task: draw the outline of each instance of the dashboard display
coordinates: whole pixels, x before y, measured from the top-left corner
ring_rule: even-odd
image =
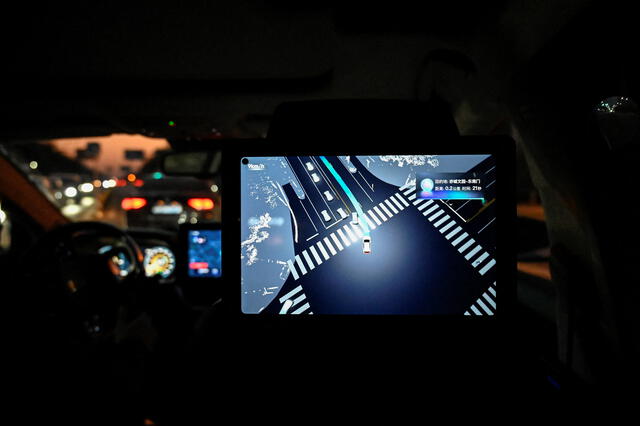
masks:
[[[188,235],[188,277],[217,278],[222,275],[221,266],[221,230],[189,230]]]
[[[167,278],[172,275],[175,269],[175,263],[176,265],[175,257],[171,250],[165,247],[159,246],[157,247],[147,248],[145,251],[145,255],[143,264],[146,276],[151,277],[159,275],[163,278]]]
[[[281,156],[244,157],[239,161],[241,216],[241,309],[244,314],[421,315],[493,316],[497,313],[496,219],[497,213],[496,156],[491,154],[457,154],[451,155]]]

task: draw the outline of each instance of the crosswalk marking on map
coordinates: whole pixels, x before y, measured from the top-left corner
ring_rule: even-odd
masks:
[[[437,212],[429,217],[428,220],[432,222],[441,215],[444,214],[444,210],[438,210]]]
[[[280,303],[282,303],[286,300],[291,298],[293,296],[302,291],[302,287],[300,285],[295,288],[279,299]]]
[[[362,238],[364,234],[360,227],[360,225],[356,225],[352,224],[353,231],[356,233],[359,238]]]
[[[344,250],[344,248],[336,236],[334,232],[333,234],[332,232],[331,237],[336,245],[340,251]]]
[[[331,244],[328,238],[329,237],[325,237],[324,236],[323,241],[331,253],[332,255],[336,255],[337,253],[336,251]]]
[[[433,204],[433,200],[429,200],[428,202],[424,203],[419,206],[418,205],[418,210],[421,211],[430,205]]]
[[[458,245],[458,244],[469,236],[468,233],[464,232],[464,233],[451,243],[454,247]]]
[[[293,302],[292,306],[296,306],[297,305],[301,302],[306,299],[306,295],[304,294],[301,295],[297,297],[297,298],[293,300]]]
[[[416,207],[440,233],[444,235],[446,240],[463,255],[466,261],[482,276],[486,275],[496,264],[496,260],[492,258],[488,251],[483,251],[483,247],[479,244],[473,245],[477,242],[456,223],[455,219],[446,214],[445,204],[436,200],[428,200],[416,198],[415,190],[415,186],[406,184],[400,190]],[[473,314],[480,315],[487,312],[486,307],[491,308],[495,308],[491,299],[483,301],[479,300],[469,310],[465,312],[465,316]],[[495,291],[490,287],[488,297],[495,296]],[[403,197],[398,198],[404,203],[407,204]]]
[[[495,295],[495,289],[494,291],[495,281],[490,288],[486,291],[471,305],[470,309],[471,313],[467,310],[464,315],[469,315],[472,313],[477,316],[490,315],[490,316],[494,315],[497,308],[496,301],[492,298],[496,296]]]
[[[386,222],[387,220],[387,219],[383,213],[382,213],[378,207],[379,206],[375,206],[373,209],[379,216],[382,220]]]
[[[424,212],[423,213],[424,216],[427,216],[439,208],[440,207],[436,204],[434,205],[426,211]]]
[[[399,201],[407,207],[409,206],[409,204],[401,195],[396,193],[395,196]]]
[[[467,254],[465,257],[466,260],[470,260],[476,253],[482,249],[483,248],[479,245],[478,245],[468,253]]]
[[[325,260],[329,260],[329,258],[330,258],[323,245],[321,241],[320,241],[316,244],[318,247]]]
[[[352,242],[356,242],[357,240],[356,236],[354,234],[351,230],[351,228],[347,225],[346,225],[342,228],[344,229],[346,233],[352,241]]]
[[[394,215],[385,207],[384,203],[380,203],[379,205],[380,207],[384,212],[387,216],[388,217],[390,218]]]
[[[486,293],[484,293],[483,296],[487,302],[488,303],[489,303],[491,307],[495,310],[496,308],[496,304],[494,300]]]
[[[397,200],[393,195],[390,199],[395,205],[400,210],[404,210],[405,207],[399,202]]]
[[[304,265],[301,260],[299,255],[296,255],[295,258],[298,266],[303,276],[304,275],[308,272],[307,271]]]
[[[294,280],[298,280],[299,278],[299,276],[291,260],[289,259],[287,262],[289,269],[289,270],[292,274],[294,278]]]
[[[496,261],[497,260],[493,259],[487,263],[483,268],[479,270],[479,273],[482,275],[486,274],[496,263]]]
[[[345,246],[349,247],[351,244],[351,242],[345,235],[342,231],[342,229],[338,229],[337,232],[343,242],[344,242]]]
[[[305,303],[303,306],[292,312],[293,315],[296,315],[301,313],[308,309],[309,309],[310,306],[309,303]]]
[[[368,210],[367,212],[374,220],[377,224],[379,226],[383,223],[375,216],[371,210]]]
[[[310,268],[310,270],[313,270],[315,267],[307,251],[305,250],[304,249],[302,253],[303,255],[303,256]]]
[[[449,240],[459,232],[463,229],[459,226],[444,237],[448,240]]]
[[[472,238],[463,245],[457,250],[461,253],[462,253],[471,245],[476,241]]]
[[[441,228],[440,229],[440,233],[444,233],[448,230],[455,225],[455,223],[454,221],[450,221],[450,222],[446,224],[446,225]]]
[[[316,262],[316,264],[320,265],[322,262],[322,261],[317,252],[314,246],[312,246],[311,245],[310,250]]]
[[[399,210],[394,207],[396,206],[393,205],[389,199],[388,198],[385,202],[389,208],[393,211],[394,214],[398,214],[399,212]]]
[[[376,225],[371,221],[367,215],[364,215],[365,220],[367,223],[370,229],[374,230],[376,229]]]
[[[450,219],[450,216],[448,215],[446,215],[440,219],[436,222],[435,221],[434,225],[436,228],[440,227],[443,223]]]
[[[489,255],[487,252],[485,252],[475,260],[472,264],[472,265],[474,268],[481,264]]]

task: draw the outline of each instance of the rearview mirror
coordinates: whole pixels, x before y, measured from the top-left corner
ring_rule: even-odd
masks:
[[[199,151],[197,152],[175,152],[166,154],[162,160],[162,170],[165,175],[174,176],[193,176],[208,177],[218,175],[221,158],[221,151]]]

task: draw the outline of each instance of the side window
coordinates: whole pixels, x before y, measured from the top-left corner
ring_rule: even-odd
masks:
[[[9,214],[3,209],[2,204],[2,200],[0,197],[0,255],[7,253],[11,247],[11,222]]]
[[[41,227],[32,220],[28,215],[9,200],[0,196],[0,257],[5,262],[10,262],[4,267],[11,266],[12,259],[17,259],[27,251],[35,242],[42,233]]]

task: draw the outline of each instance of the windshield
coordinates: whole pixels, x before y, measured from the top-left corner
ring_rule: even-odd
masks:
[[[71,221],[98,221],[105,222],[124,228],[152,228],[174,230],[182,223],[220,222],[219,183],[214,179],[203,179],[192,177],[172,177],[164,175],[160,168],[160,157],[171,150],[167,139],[145,137],[141,135],[114,134],[109,136],[25,141],[6,144],[4,153],[13,164],[25,173],[47,198]]]

